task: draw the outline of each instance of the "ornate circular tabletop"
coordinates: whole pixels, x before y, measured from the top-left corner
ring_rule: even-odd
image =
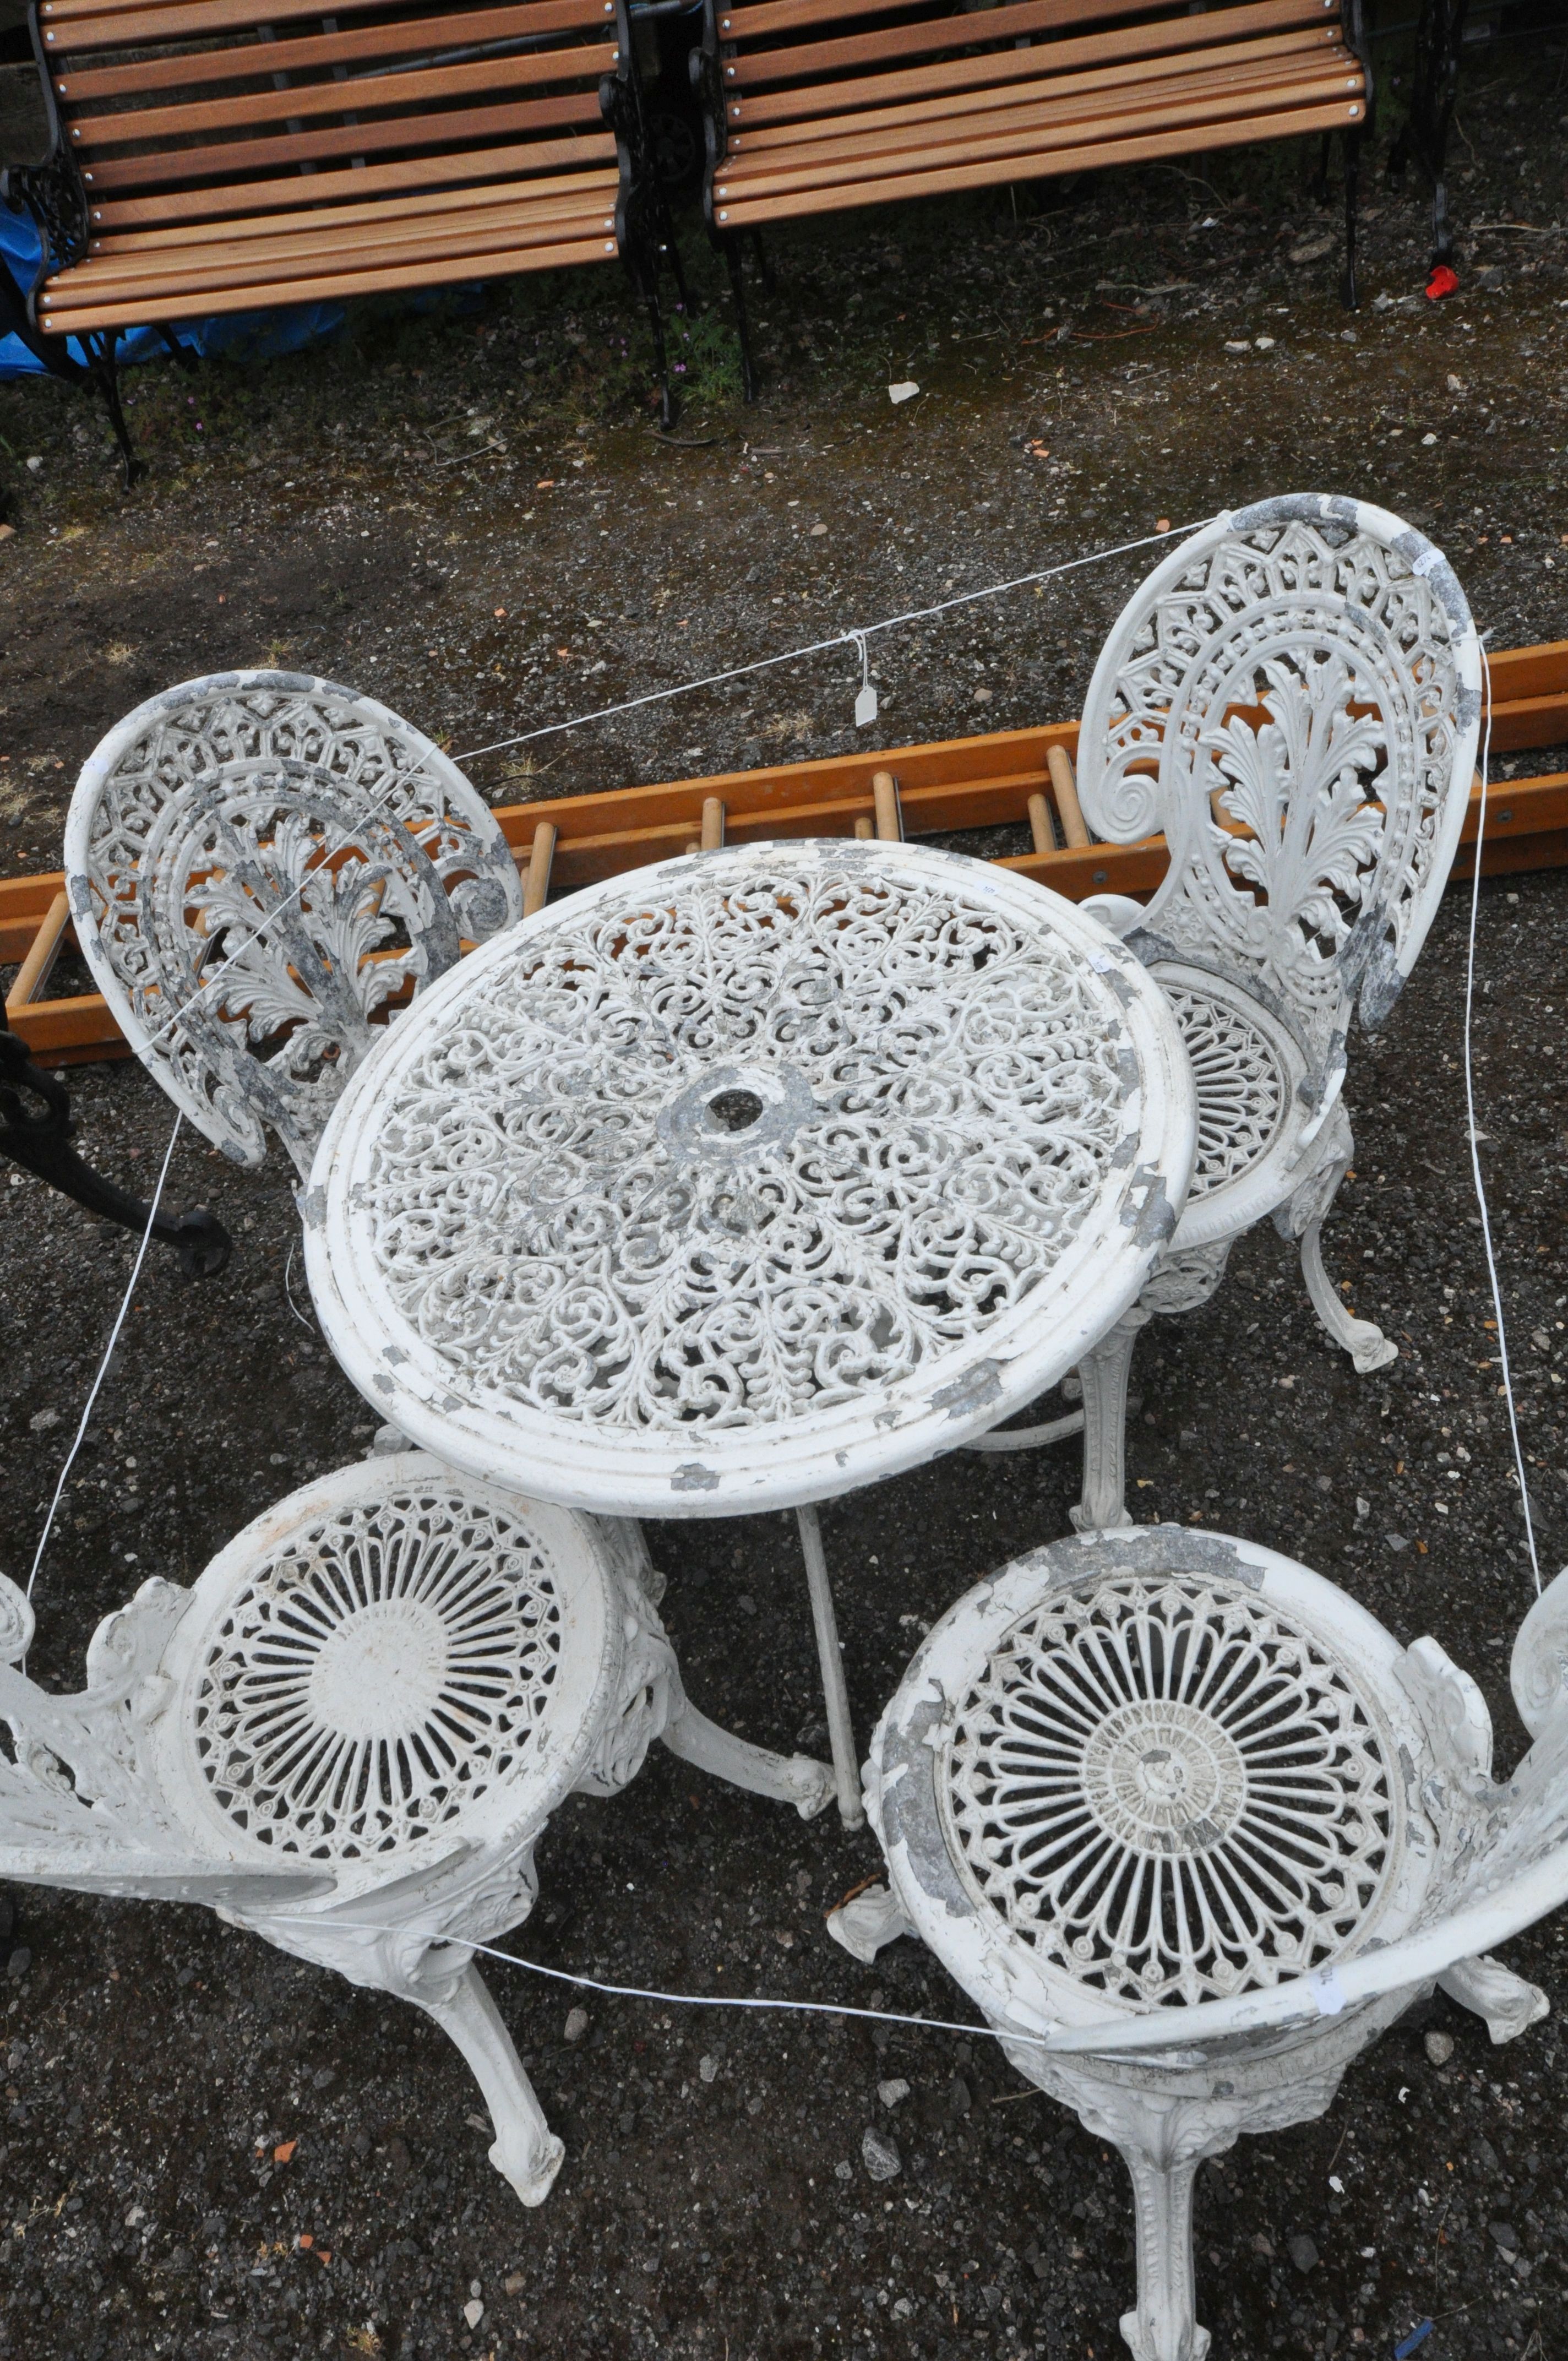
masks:
[[[494,939],[418,1000],[348,1086],[323,1137],[303,1202],[309,1279],[324,1331],[345,1370],[385,1417],[451,1465],[575,1507],[634,1515],[721,1515],[821,1499],[938,1455],[1003,1419],[1068,1371],[1135,1299],[1182,1203],[1194,1158],[1195,1101],[1180,1038],[1163,995],[1134,956],[1072,905],[992,865],[922,848],[825,840],[699,854],[602,882]]]

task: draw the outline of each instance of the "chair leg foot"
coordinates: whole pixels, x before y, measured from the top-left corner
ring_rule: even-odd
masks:
[[[786,1757],[754,1745],[714,1723],[687,1702],[685,1711],[663,1729],[663,1741],[674,1755],[737,1787],[774,1800],[794,1804],[803,1818],[813,1818],[835,1798],[839,1787],[834,1769],[807,1756]]]
[[[1489,1955],[1479,1955],[1456,1963],[1437,1978],[1441,1989],[1460,2005],[1485,2019],[1494,2046],[1516,2037],[1550,2013],[1551,2004],[1545,1992],[1516,1975]]]
[[[497,2136],[488,2152],[491,2164],[510,2183],[524,2206],[534,2207],[545,2201],[566,2153],[562,2139],[553,2134],[494,2001],[471,1960],[445,1997],[426,1997],[416,1992],[409,1994],[447,2034],[462,2053],[483,2093]]]
[[[1326,1275],[1321,1253],[1321,1215],[1303,1231],[1299,1243],[1301,1268],[1308,1291],[1321,1322],[1332,1340],[1350,1354],[1358,1374],[1370,1374],[1398,1358],[1398,1346],[1374,1323],[1351,1315]]]

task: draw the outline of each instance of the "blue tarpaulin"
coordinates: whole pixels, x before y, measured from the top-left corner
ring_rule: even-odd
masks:
[[[283,308],[178,324],[176,332],[181,342],[202,356],[226,354],[236,358],[260,359],[292,351],[339,331],[346,314],[341,302]],[[39,261],[39,243],[30,215],[0,203],[0,257],[24,293],[31,287]],[[119,338],[115,354],[121,365],[167,354],[167,347],[155,326],[126,330]],[[0,379],[44,373],[43,365],[15,335],[0,337]],[[67,339],[70,354],[79,359],[85,357],[77,339]]]

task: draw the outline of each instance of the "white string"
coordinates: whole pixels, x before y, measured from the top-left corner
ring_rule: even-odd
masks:
[[[1197,521],[1105,548],[927,606],[841,631],[828,638],[618,703],[455,754],[449,759],[460,763],[493,752],[665,701],[839,647],[862,643],[866,636],[933,618],[970,604],[1058,577],[1096,563],[1200,531],[1216,519],[1210,515]]]
[[[1479,1208],[1485,1255],[1489,1277],[1503,1383],[1523,1513],[1526,1539],[1537,1597],[1543,1591],[1523,1453],[1511,1380],[1500,1279],[1493,1246],[1488,1206],[1482,1175],[1475,1099],[1472,1051],[1472,1026],[1482,859],[1487,801],[1492,708],[1491,675],[1484,639],[1480,646],[1486,693],[1486,715],[1480,761],[1480,796],[1469,921],[1464,1019],[1464,1069],[1467,1120],[1474,1188]]]
[[[91,1413],[109,1367],[134,1294],[151,1236],[182,1117],[178,1112],[149,1208],[146,1225],[116,1319],[90,1391],[74,1438],[57,1483],[28,1576],[27,1596],[31,1597],[45,1549],[49,1541],[67,1478],[84,1438]]]
[[[1213,520],[1206,517],[1197,522],[1091,552],[1058,565],[836,634],[832,638],[605,708],[451,757],[456,763],[474,760],[479,755],[576,728],[842,645],[860,643],[863,658],[866,634],[892,629],[1058,577],[1117,555],[1198,530]],[[240,958],[265,938],[270,928],[303,894],[314,873],[313,868],[236,948],[219,963],[194,992],[147,1040],[142,1048],[150,1049],[179,1026]],[[352,832],[322,857],[319,868],[355,841]],[[368,807],[377,809],[381,799],[371,797]]]
[[[630,1998],[680,2006],[740,2009],[761,2013],[814,2014],[866,2020],[1049,2048],[1049,2040],[1010,2028],[1004,2033],[984,2023],[941,2020],[836,2003],[760,1996],[683,1993],[608,1982],[576,1972],[547,1967],[539,1962],[448,1931],[398,1927],[399,1936],[452,1946],[544,1978],[608,1996]],[[330,1917],[269,1912],[266,1924],[291,1923],[300,1926],[387,1934],[385,1923],[356,1921],[332,1914]]]

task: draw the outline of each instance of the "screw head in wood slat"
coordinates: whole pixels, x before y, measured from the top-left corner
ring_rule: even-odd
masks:
[[[735,75],[736,70],[733,65],[726,67],[726,72],[729,78],[733,79]]]
[[[721,210],[718,216],[721,221],[728,220],[728,212],[725,210]]]

